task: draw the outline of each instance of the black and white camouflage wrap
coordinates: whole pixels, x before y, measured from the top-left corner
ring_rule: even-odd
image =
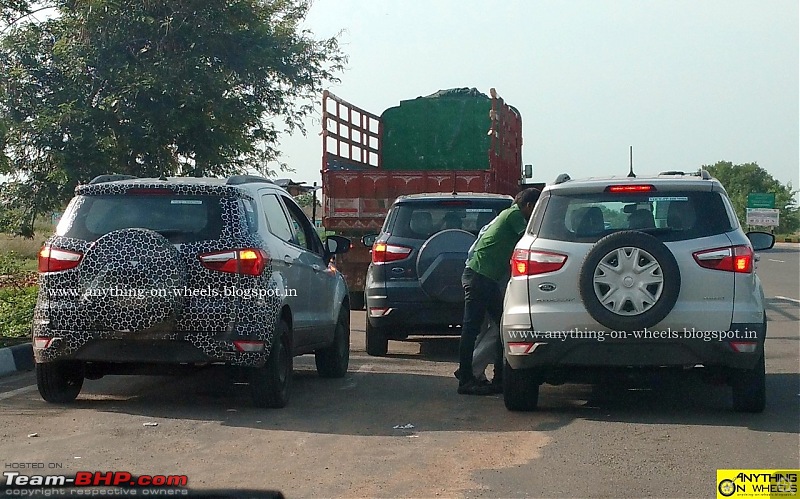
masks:
[[[202,266],[198,255],[237,248],[266,248],[261,236],[248,232],[242,200],[251,198],[245,191],[232,186],[198,183],[124,181],[80,186],[76,190],[77,196],[65,215],[74,217],[61,220],[57,234],[47,240],[46,245],[83,254],[80,265],[76,269],[40,274],[38,299],[34,314],[33,336],[60,339],[46,349],[34,348],[35,359],[38,363],[71,358],[90,342],[108,340],[149,340],[186,342],[204,354],[208,361],[247,366],[262,365],[270,351],[274,328],[283,303],[279,293],[282,283],[274,278],[270,260],[259,277],[212,271]],[[223,227],[220,239],[172,245],[158,233],[145,229],[124,229],[106,234],[94,242],[62,236],[74,221],[75,209],[90,195],[122,195],[131,187],[142,189],[167,187],[178,195],[220,196]],[[238,339],[265,341],[266,348],[261,352],[238,352],[232,342]],[[102,296],[103,289],[142,290],[148,296]],[[225,291],[240,290],[238,294]],[[250,296],[241,295],[249,290]]]

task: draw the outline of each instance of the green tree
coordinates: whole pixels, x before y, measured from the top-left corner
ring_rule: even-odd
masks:
[[[798,214],[798,207],[794,196],[799,191],[794,191],[790,183],[784,186],[756,163],[749,163],[736,165],[726,161],[720,161],[713,165],[702,166],[713,176],[722,183],[729,195],[741,224],[746,227],[746,218],[747,196],[751,193],[775,193],[775,207],[780,209],[780,226],[776,229],[778,233],[795,233],[800,227],[800,218]]]
[[[0,159],[0,173],[11,176],[0,192],[4,216],[0,223],[5,230],[30,235],[36,215],[61,206],[77,184],[103,173],[115,172],[140,176],[179,175],[224,175],[251,170],[270,175],[269,163],[281,160],[275,147],[281,130],[305,132],[302,121],[314,108],[309,104],[326,82],[334,81],[346,60],[334,38],[318,40],[300,26],[311,4],[304,0],[62,0],[53,3],[59,15],[41,22],[30,21],[9,26],[0,39]],[[21,0],[2,0],[2,20],[13,22],[14,14],[29,11],[28,3]]]

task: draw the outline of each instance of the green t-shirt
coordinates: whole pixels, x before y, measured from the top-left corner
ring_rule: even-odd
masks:
[[[479,236],[471,249],[466,265],[474,271],[498,282],[506,280],[510,273],[510,260],[515,246],[524,233],[527,223],[517,204],[515,204],[500,213]]]

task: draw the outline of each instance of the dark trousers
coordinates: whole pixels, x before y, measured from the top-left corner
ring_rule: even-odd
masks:
[[[462,275],[462,283],[465,293],[464,315],[459,350],[459,380],[461,384],[474,378],[472,362],[476,339],[480,333],[486,314],[499,325],[501,319],[504,294],[504,289],[501,289],[499,283],[466,267]],[[502,341],[498,337],[498,345],[495,357],[494,371],[495,381],[499,381],[502,372],[503,354]]]

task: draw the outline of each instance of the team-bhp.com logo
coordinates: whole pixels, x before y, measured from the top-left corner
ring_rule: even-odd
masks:
[[[128,472],[120,471],[116,472],[80,471],[73,476],[63,475],[24,475],[18,472],[6,471],[3,474],[3,485],[8,488],[13,487],[185,487],[188,483],[188,475],[134,475]]]
[[[800,470],[794,469],[790,470],[717,470],[717,499],[736,498],[798,498],[798,477]]]

